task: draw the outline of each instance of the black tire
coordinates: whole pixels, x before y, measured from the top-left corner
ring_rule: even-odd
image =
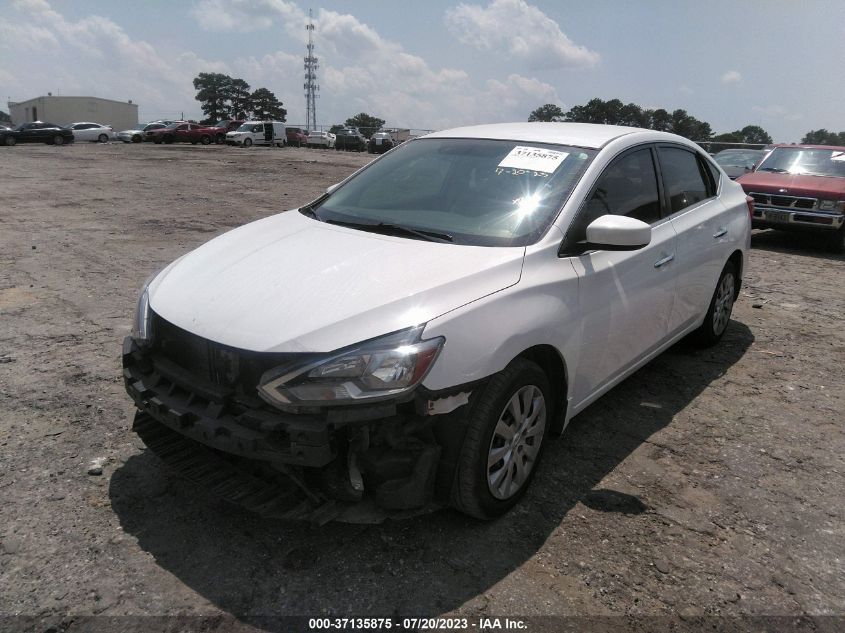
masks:
[[[845,225],[828,237],[827,250],[832,253],[839,254],[845,253]]]
[[[733,306],[739,286],[736,267],[733,262],[728,261],[724,267],[717,283],[703,323],[693,334],[693,341],[701,347],[711,347],[720,341],[728,327]]]
[[[101,143],[107,143],[109,139],[108,135],[104,134],[100,134],[98,137],[98,141]]]
[[[63,136],[59,135],[55,135],[52,140],[52,144],[59,146],[64,144],[65,140]]]
[[[8,146],[13,146],[16,144],[17,140],[13,137],[7,137],[5,140],[5,145]]]
[[[518,357],[503,370],[492,377],[472,405],[467,417],[467,429],[460,451],[451,491],[451,505],[462,512],[480,519],[492,519],[505,513],[520,500],[535,475],[552,415],[550,389],[547,376],[537,364]],[[536,429],[533,434],[522,430],[515,436],[517,441],[522,438],[536,441],[533,459],[522,463],[531,465],[517,488],[504,496],[492,492],[488,477],[495,478],[497,473],[504,473],[500,486],[515,478],[518,469],[514,463],[513,477],[507,455],[514,454],[515,462],[529,457],[528,452],[523,452],[524,445],[514,445],[514,452],[505,446],[493,446],[494,442],[505,441],[497,432],[498,425],[509,413],[509,402],[521,392],[526,393],[538,393],[543,397],[538,406],[537,399],[532,395],[529,411],[539,406],[534,423],[527,428]],[[488,460],[492,450],[508,449],[504,457],[488,467]]]
[[[243,146],[247,148],[252,146],[253,144],[253,142],[251,138],[245,138],[243,142]]]
[[[131,142],[134,143],[139,143],[143,142],[143,138],[141,136],[137,135],[136,135],[131,138]]]
[[[218,144],[224,144],[225,142],[225,135],[220,135],[218,134],[215,139],[215,143]]]
[[[200,143],[203,145],[207,145],[211,144],[212,140],[210,136],[204,135],[200,137]]]

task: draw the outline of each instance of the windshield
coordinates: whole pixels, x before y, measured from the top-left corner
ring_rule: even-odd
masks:
[[[180,122],[175,122],[166,126],[167,129],[175,129],[184,124]]]
[[[448,235],[456,243],[489,246],[522,246],[536,241],[548,228],[596,152],[592,150],[538,143],[480,139],[423,139],[401,145],[368,167],[313,208],[320,220],[340,223],[387,224]]]
[[[750,167],[759,160],[765,152],[758,150],[727,150],[717,154],[714,158],[717,163],[722,166],[746,166]]]
[[[759,166],[758,171],[768,171],[801,175],[810,175],[834,177],[845,177],[845,149],[825,149],[790,147],[779,147],[774,149],[770,155]]]

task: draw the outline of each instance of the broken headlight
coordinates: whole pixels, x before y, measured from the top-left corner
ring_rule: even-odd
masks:
[[[309,363],[292,368],[284,367],[271,370],[263,375],[258,390],[260,396],[272,405],[342,405],[391,398],[410,391],[418,385],[430,369],[445,341],[442,337],[425,340],[420,339],[424,325],[368,341]]]

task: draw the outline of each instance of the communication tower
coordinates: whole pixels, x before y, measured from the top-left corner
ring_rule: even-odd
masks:
[[[314,49],[313,36],[314,28],[311,9],[309,12],[309,22],[306,26],[308,33],[307,54],[304,58],[305,80],[304,86],[306,101],[306,128],[309,132],[317,127],[316,112],[316,100],[318,96],[319,88],[317,81],[318,58],[314,54]]]

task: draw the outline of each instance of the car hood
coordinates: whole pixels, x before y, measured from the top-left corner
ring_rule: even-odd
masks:
[[[775,193],[783,193],[795,196],[845,198],[845,178],[777,173],[756,171],[739,177],[736,181],[741,184],[746,192]]]
[[[374,234],[319,222],[292,211],[254,222],[219,236],[168,266],[149,286],[150,307],[164,319],[199,336],[240,349],[279,352],[320,352],[329,351],[425,322],[468,303],[519,282],[525,247],[497,248],[446,244]]]

